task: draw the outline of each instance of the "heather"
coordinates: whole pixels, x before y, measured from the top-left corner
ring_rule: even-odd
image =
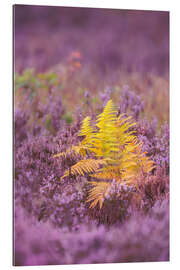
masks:
[[[151,212],[151,216],[147,217],[141,216],[136,213],[125,223],[117,227],[112,226],[110,231],[103,225],[98,227],[93,224],[83,225],[81,224],[78,231],[74,232],[67,232],[67,230],[52,228],[48,223],[44,224],[38,223],[29,219],[28,217],[24,218],[23,210],[20,207],[18,212],[19,216],[16,217],[16,221],[15,228],[19,237],[15,243],[16,253],[16,265],[66,264],[107,263],[130,262],[164,261],[168,260],[169,256],[168,250],[169,246],[169,235],[168,228],[169,224],[168,207],[168,200],[161,202],[157,201]],[[39,230],[41,230],[41,234],[39,234]]]
[[[76,264],[169,261],[169,256],[169,98],[168,59],[168,12],[104,10],[22,6],[15,6],[15,67],[14,90],[14,265]],[[106,174],[110,166],[116,170],[117,161],[121,169],[120,173]],[[136,166],[142,161],[146,170],[130,170],[130,166]],[[120,124],[121,128],[115,128],[115,118],[120,119],[126,125]],[[93,131],[99,114],[103,119]],[[109,105],[110,110],[105,114],[103,110]],[[139,155],[132,153],[139,146]],[[135,30],[137,34],[131,38]],[[116,109],[111,108],[112,102]],[[82,168],[82,161],[86,164]],[[92,205],[93,199],[97,202]],[[124,154],[125,144],[127,149]]]

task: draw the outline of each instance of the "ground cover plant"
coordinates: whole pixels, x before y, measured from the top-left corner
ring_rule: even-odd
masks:
[[[169,54],[168,31],[168,12],[137,11],[27,6],[17,5],[14,7],[15,19],[14,31],[15,49],[14,100],[14,265],[34,265],[136,262],[169,261],[169,73],[168,58]]]

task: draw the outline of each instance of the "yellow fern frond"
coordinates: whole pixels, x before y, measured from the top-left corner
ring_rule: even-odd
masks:
[[[89,194],[87,201],[87,202],[91,202],[92,201],[91,205],[90,203],[90,208],[94,208],[99,202],[99,205],[100,209],[101,209],[105,198],[108,192],[108,188],[110,187],[110,183],[104,182],[91,182],[89,183],[94,186],[93,187],[90,191]]]
[[[108,125],[112,126],[113,121],[115,123],[117,116],[116,118],[117,110],[114,105],[112,101],[113,100],[109,100],[106,105],[103,111],[104,112],[100,114],[97,118],[97,122],[96,126],[101,130],[99,131],[104,130],[104,128]]]
[[[94,154],[98,157],[102,157],[104,158],[111,157],[114,152],[118,152],[118,139],[114,136],[116,131],[116,126],[117,114],[117,110],[112,101],[113,100],[109,100],[106,105],[103,111],[97,118],[96,126],[98,127],[98,131],[96,133],[94,137],[93,148],[92,150]]]
[[[81,160],[71,167],[70,169],[66,170],[64,174],[61,178],[62,179],[67,176],[71,175],[75,176],[80,175],[84,176],[85,174],[89,174],[94,172],[98,170],[102,164],[103,165],[106,164],[106,161],[104,160],[86,159],[88,160]]]
[[[119,178],[119,177],[114,170],[112,171],[107,171],[103,170],[102,172],[99,172],[89,175],[94,178],[104,180],[102,179],[106,180],[110,180],[114,179],[117,180],[116,178],[120,179]]]
[[[78,157],[76,156],[81,155],[81,157],[85,157],[86,155],[86,151],[88,151],[88,148],[87,147],[80,144],[76,146],[73,146],[69,148],[64,152],[59,153],[54,155],[53,157],[55,158],[62,157],[66,158],[70,156],[73,157]]]
[[[67,170],[65,172],[61,179],[70,175],[74,176],[87,174],[96,179],[105,179],[111,182],[113,178],[118,183],[124,183],[128,185],[134,185],[136,178],[142,173],[149,173],[154,167],[154,162],[150,160],[142,150],[142,143],[138,141],[137,137],[132,129],[136,125],[133,121],[131,116],[127,118],[124,113],[117,117],[117,110],[112,101],[113,100],[109,100],[106,105],[102,113],[97,118],[96,124],[94,127],[91,123],[91,118],[87,117],[83,120],[81,128],[78,136],[84,136],[83,140],[76,146],[73,146],[69,148],[64,152],[54,155],[54,157],[81,156],[83,159],[78,162]],[[91,182],[94,186],[90,192],[88,199],[91,203],[90,207],[95,207],[98,203],[101,208],[108,189],[111,185],[106,182]],[[91,158],[88,159],[89,154],[91,154]]]
[[[90,123],[91,119],[88,115],[82,122],[82,125],[79,133],[78,136],[91,136],[93,134],[94,130]]]

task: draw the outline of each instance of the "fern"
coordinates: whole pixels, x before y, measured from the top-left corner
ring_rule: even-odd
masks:
[[[95,186],[91,189],[91,190],[88,197],[87,202],[91,202],[90,207],[90,208],[94,208],[99,202],[99,205],[100,209],[101,209],[105,198],[107,194],[110,187],[110,184],[106,182],[91,182],[91,185]]]
[[[71,166],[70,170],[66,170],[64,174],[61,178],[62,179],[70,175],[75,176],[79,175],[83,175],[88,174],[94,172],[98,170],[100,166],[105,164],[105,161],[103,160],[88,159],[86,160],[82,160],[75,164],[76,165]]]
[[[78,135],[84,137],[82,141],[77,146],[73,146],[67,150],[54,156],[55,157],[63,156],[65,158],[70,155],[73,156],[81,156],[82,160],[81,160],[67,170],[61,178],[62,179],[68,176],[87,175],[94,178],[108,180],[109,182],[100,181],[96,182],[89,182],[94,186],[90,191],[87,201],[88,202],[92,201],[90,207],[95,207],[99,202],[99,207],[102,207],[108,188],[110,188],[113,178],[117,184],[122,183],[129,185],[135,185],[135,179],[141,174],[148,174],[154,167],[154,163],[142,151],[142,143],[138,141],[133,130],[129,131],[137,124],[132,122],[132,117],[125,117],[124,113],[117,117],[117,110],[111,99],[109,100],[105,107],[103,112],[97,117],[96,125],[92,127],[90,117],[87,117],[83,120],[81,129]]]
[[[64,152],[59,153],[54,155],[53,157],[62,157],[66,159],[66,158],[70,156],[73,157],[77,157],[79,155],[82,157],[86,156],[86,152],[87,148],[81,144],[80,144],[76,146],[73,146],[69,148]]]

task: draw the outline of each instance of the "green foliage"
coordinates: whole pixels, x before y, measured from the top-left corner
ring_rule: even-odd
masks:
[[[17,73],[15,75],[15,90],[19,88],[29,88],[33,86],[34,87],[38,86],[36,84],[36,80],[34,76],[34,69],[26,69],[26,71],[25,69],[21,75]]]
[[[109,100],[101,114],[97,116],[96,124],[92,126],[90,117],[87,117],[83,120],[81,129],[78,135],[84,137],[82,141],[76,146],[71,147],[65,152],[55,155],[55,157],[64,156],[65,159],[69,155],[80,155],[82,159],[65,172],[61,179],[68,176],[75,175],[88,175],[101,181],[90,183],[94,186],[91,190],[87,201],[92,201],[90,207],[94,207],[99,203],[100,208],[102,207],[104,199],[106,198],[107,191],[111,188],[111,184],[114,179],[118,185],[120,183],[132,186],[135,185],[135,179],[141,174],[147,174],[154,168],[153,163],[142,151],[142,143],[138,141],[132,129],[135,125],[132,121],[131,117],[127,117],[123,114],[117,117],[117,109],[111,100]]]
[[[62,120],[63,118],[65,120],[67,124],[71,124],[73,120],[72,115],[73,114],[67,113],[66,113],[62,116]]]
[[[25,69],[22,74],[16,73],[15,76],[15,90],[22,89],[31,89],[32,92],[34,92],[38,89],[41,89],[48,90],[52,87],[58,87],[59,90],[60,88],[60,82],[58,78],[57,74],[56,74],[52,72],[42,73],[38,73],[36,74],[34,69]]]

